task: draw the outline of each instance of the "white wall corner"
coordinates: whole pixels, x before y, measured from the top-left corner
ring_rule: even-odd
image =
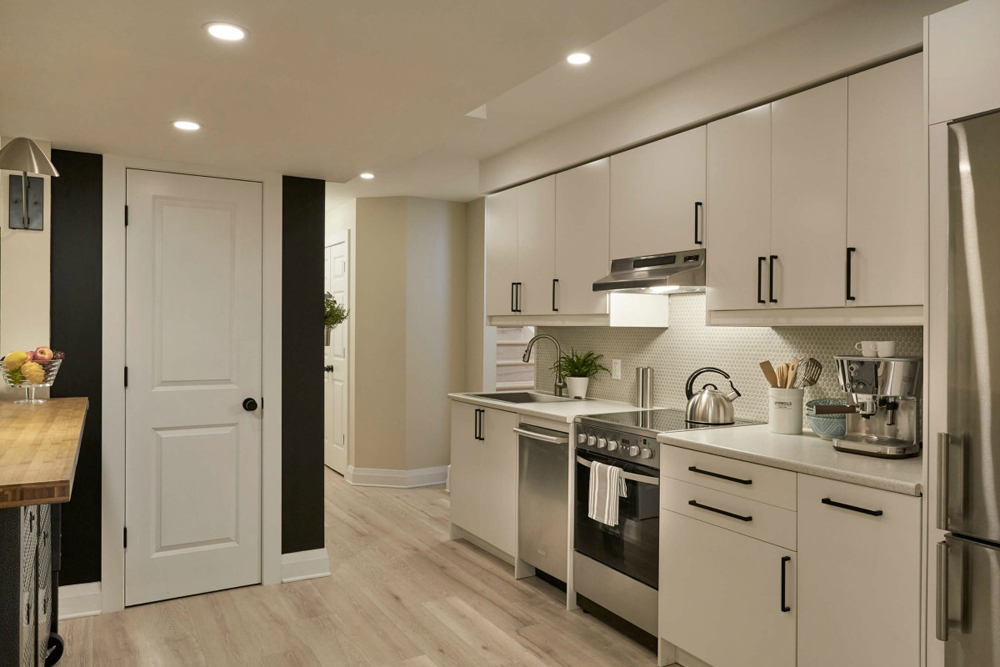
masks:
[[[303,580],[330,576],[330,562],[326,548],[283,554],[281,560],[281,582],[286,583]]]
[[[63,620],[100,614],[102,610],[101,582],[61,586],[58,592],[59,614],[59,620]]]
[[[351,485],[396,488],[413,488],[445,484],[448,476],[448,466],[442,466],[408,470],[402,470],[367,468],[358,468],[349,464],[345,478]]]

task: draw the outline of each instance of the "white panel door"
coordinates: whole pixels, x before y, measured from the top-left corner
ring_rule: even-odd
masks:
[[[520,312],[525,315],[542,315],[554,313],[555,267],[555,230],[556,216],[555,207],[556,177],[550,176],[515,188],[518,195],[518,259],[517,280],[520,284],[519,304]]]
[[[346,322],[333,329],[329,344],[325,348],[325,374],[324,397],[325,405],[324,428],[324,464],[342,475],[347,467],[347,439],[349,414],[348,403],[348,344],[349,328]],[[326,248],[325,269],[326,292],[349,309],[349,255],[348,242],[345,236]]]
[[[477,491],[483,499],[480,509],[480,537],[510,556],[516,554],[516,507],[518,480],[518,441],[513,429],[517,424],[517,417],[515,413],[492,409],[484,409],[481,418],[481,463],[480,482]]]
[[[845,306],[847,198],[847,79],[841,79],[772,103],[772,189],[771,254],[776,256],[774,294],[779,308],[841,307]]]
[[[556,307],[561,315],[608,314],[608,294],[593,291],[593,283],[607,275],[610,267],[609,252],[609,215],[610,159],[604,158],[556,175],[556,257],[555,276],[558,281],[556,288]]]
[[[450,499],[450,518],[452,523],[471,533],[479,535],[481,527],[481,508],[483,493],[481,482],[482,444],[480,438],[480,413],[484,410],[473,405],[453,400],[451,404],[451,452],[449,477]]]
[[[486,311],[488,316],[510,315],[515,312],[514,285],[518,279],[518,196],[516,188],[487,196],[486,201],[486,230],[485,235],[486,257]]]
[[[926,47],[928,55],[929,124],[954,120],[1000,108],[1000,3],[995,0],[968,0],[931,15],[928,21],[928,38]]]
[[[127,171],[127,283],[126,351],[128,385],[126,391],[126,518],[127,531],[125,604],[132,605],[260,582],[260,547],[261,412],[244,410],[244,398],[261,401],[261,268],[262,186],[258,183],[136,170]]]
[[[771,109],[769,104],[709,124],[708,129],[708,181],[707,190],[712,212],[711,223],[707,231],[711,249],[707,272],[707,309],[712,310],[742,310],[766,307],[768,301],[771,209]]]
[[[704,209],[706,186],[706,128],[702,126],[613,156],[611,160],[611,229],[610,236],[611,258],[617,259],[682,251],[704,247],[705,229]]]
[[[848,170],[848,246],[851,257],[850,295],[849,306],[922,305],[924,300],[926,195],[927,181],[927,152],[923,108],[923,54],[918,54],[849,77]]]

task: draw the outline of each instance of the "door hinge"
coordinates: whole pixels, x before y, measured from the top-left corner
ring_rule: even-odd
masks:
[[[127,204],[126,204],[124,208],[124,221],[126,228],[129,224],[129,208]]]
[[[128,387],[128,368],[126,365],[124,368],[124,387]]]
[[[123,528],[123,549],[127,549],[128,543],[128,541],[127,526]]]

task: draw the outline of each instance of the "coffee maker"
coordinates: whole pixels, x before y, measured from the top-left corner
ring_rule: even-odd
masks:
[[[846,414],[846,434],[833,440],[834,446],[838,450],[886,458],[903,458],[919,454],[922,442],[920,425],[922,378],[922,359],[918,357],[878,358],[847,356],[835,356],[839,383],[842,390],[850,396],[855,411]]]

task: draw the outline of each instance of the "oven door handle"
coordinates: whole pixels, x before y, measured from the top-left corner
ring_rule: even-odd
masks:
[[[656,477],[641,475],[629,472],[623,470],[620,474],[620,477],[624,479],[641,483],[659,486],[659,479]],[[576,462],[587,467],[591,467],[591,462],[577,455]]]
[[[520,436],[546,443],[561,445],[568,444],[569,440],[568,434],[564,436],[554,436],[527,430],[516,427],[512,431]]]

